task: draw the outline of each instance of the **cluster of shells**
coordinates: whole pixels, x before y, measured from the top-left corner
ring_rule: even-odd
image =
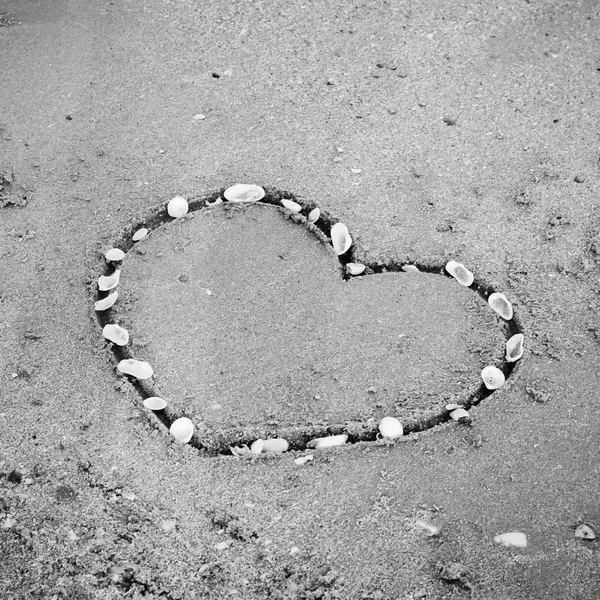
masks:
[[[112,271],[98,278],[97,287],[102,297],[94,303],[94,310],[101,313],[112,307],[118,299],[117,288],[120,282],[121,266],[126,253],[118,248],[109,248],[104,256]],[[279,437],[266,439],[257,439],[251,445],[231,446],[229,451],[236,456],[254,456],[263,453],[283,453],[289,449],[288,441]],[[238,184],[226,189],[223,195],[229,203],[256,203],[265,197],[265,190],[258,185]],[[147,362],[131,358],[127,358],[119,361],[117,368],[119,372],[136,380],[146,380],[153,377],[153,369]],[[393,416],[385,416],[379,421],[377,438],[387,443],[393,443],[405,434],[402,423]],[[330,229],[331,243],[336,254],[340,257],[348,252],[352,246],[353,241],[345,224],[337,222]],[[180,416],[170,424],[169,432],[176,442],[183,444],[190,443],[196,429],[190,418]],[[494,292],[489,295],[488,304],[505,322],[513,319],[513,307],[504,294]],[[481,378],[486,388],[492,391],[501,388],[505,383],[505,376],[502,370],[494,365],[488,365],[481,370]],[[461,263],[449,260],[444,269],[462,286],[471,287],[474,282],[474,275]],[[349,441],[347,433],[313,438],[306,444],[306,448],[317,450],[344,445]],[[104,338],[116,346],[126,346],[129,341],[129,331],[115,323],[107,323],[102,330]],[[517,333],[506,341],[505,357],[507,362],[514,363],[522,357],[524,348],[524,337],[522,333]],[[180,219],[189,212],[189,204],[183,196],[175,196],[166,205],[167,214],[173,219]],[[470,420],[469,412],[460,404],[449,404],[445,407],[450,419],[461,422]],[[157,412],[164,410],[168,403],[160,397],[152,396],[142,401],[146,409]],[[345,265],[346,273],[351,276],[359,276],[365,272],[366,265],[348,261]],[[281,199],[281,205],[292,213],[300,213],[302,206],[291,199]],[[133,232],[132,241],[137,242],[146,238],[151,232],[144,227]],[[307,215],[307,223],[314,224],[320,219],[320,208],[314,208]],[[408,264],[401,267],[406,273],[420,273],[417,266]],[[313,459],[310,454],[295,459],[296,464],[304,464]],[[212,202],[205,201],[205,206],[216,206],[224,201],[220,197]]]

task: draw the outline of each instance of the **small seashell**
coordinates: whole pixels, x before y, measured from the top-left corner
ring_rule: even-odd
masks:
[[[175,196],[168,202],[167,207],[167,211],[169,215],[173,218],[180,218],[189,212],[189,206],[187,200],[181,196]]]
[[[472,273],[462,264],[455,261],[449,261],[446,265],[445,270],[452,276],[463,286],[468,287],[473,283],[474,279],[473,273]]]
[[[116,324],[108,324],[103,327],[102,333],[104,337],[115,344],[121,346],[125,346],[129,341],[129,334],[127,330],[123,328]]]
[[[163,398],[153,396],[153,397],[146,398],[143,402],[144,406],[149,409],[155,411],[164,409],[167,405],[167,403]]]
[[[445,406],[445,409],[448,411],[452,411],[458,408],[462,408],[462,406],[458,404],[454,403],[450,403]]]
[[[117,262],[122,260],[124,258],[125,254],[123,251],[117,248],[112,248],[105,252],[105,258],[109,261]]]
[[[231,202],[255,202],[261,199],[265,196],[265,190],[260,186],[248,184],[235,184],[225,190],[224,195],[227,200]]]
[[[575,533],[575,537],[587,540],[593,540],[597,537],[594,531],[589,525],[585,524],[581,524],[576,527]]]
[[[138,379],[147,379],[153,376],[153,368],[146,362],[134,359],[126,359],[120,361],[117,366],[117,369],[124,374],[132,376]]]
[[[403,434],[403,429],[402,425],[400,421],[393,417],[388,416],[381,419],[379,426],[379,430],[381,434],[384,438],[392,440],[400,438]]]
[[[461,419],[465,418],[466,419],[470,419],[470,415],[468,411],[463,408],[456,408],[450,412],[450,416],[453,420],[458,421]]]
[[[205,201],[206,206],[211,207],[217,206],[223,203],[223,199],[220,197],[215,200],[216,201],[211,202]]]
[[[281,438],[273,438],[271,439],[267,439],[263,441],[263,452],[267,452],[280,453],[287,451],[289,447],[289,443],[285,439]]]
[[[321,449],[344,445],[348,439],[348,435],[344,434],[340,434],[342,435],[337,435],[318,438],[311,440],[307,443],[307,448]]]
[[[486,366],[481,372],[481,376],[485,385],[487,389],[494,390],[499,388],[503,386],[505,382],[505,376],[501,370],[494,366]]]
[[[302,208],[301,205],[291,200],[287,199],[282,199],[281,202],[284,207],[293,212],[296,213],[300,212]]]
[[[260,454],[263,450],[264,442],[262,439],[258,439],[251,444],[250,448],[250,452],[254,454]]]
[[[188,443],[192,437],[195,429],[191,420],[186,417],[182,417],[175,420],[170,427],[170,433],[176,442],[184,444]]]
[[[512,305],[504,295],[500,293],[495,292],[490,295],[488,299],[488,303],[495,312],[500,315],[503,319],[508,320],[512,319],[513,313]]]
[[[140,241],[148,236],[149,230],[146,228],[140,228],[133,234],[132,238],[134,242]]]
[[[420,273],[420,271],[416,266],[406,264],[408,265],[403,265],[402,268],[403,271],[409,273]]]
[[[428,535],[432,537],[438,535],[439,533],[439,528],[436,527],[422,520],[417,520],[415,524],[424,529],[428,532]]]
[[[314,223],[319,219],[320,215],[320,208],[316,207],[309,213],[308,218],[308,222],[310,223]]]
[[[361,274],[365,271],[366,267],[364,264],[356,263],[347,263],[346,266],[346,271],[351,275],[356,276]]]
[[[331,238],[334,249],[337,255],[341,255],[348,251],[348,250],[352,244],[352,239],[345,224],[341,223],[336,223],[331,229]]]
[[[229,446],[230,450],[234,456],[242,456],[247,455],[252,453],[246,444],[245,444],[241,446],[234,446],[236,447]]]
[[[501,544],[508,547],[519,547],[523,548],[527,546],[526,536],[523,533],[515,531],[498,535],[494,537],[494,542]]]
[[[524,346],[524,338],[523,334],[519,333],[512,336],[506,343],[506,358],[508,362],[514,362],[521,358],[523,354]]]
[[[98,278],[98,289],[101,291],[106,291],[114,289],[119,284],[120,276],[120,269],[116,269],[111,275],[103,275]]]
[[[114,291],[103,299],[99,300],[94,303],[94,311],[101,311],[106,310],[114,305],[118,297],[118,292]]]
[[[302,456],[295,459],[294,458],[294,463],[298,465],[303,465],[310,461],[312,461],[314,457],[311,453],[308,455]]]

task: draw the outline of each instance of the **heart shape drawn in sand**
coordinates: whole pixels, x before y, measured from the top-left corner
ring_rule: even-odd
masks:
[[[450,420],[470,422],[468,410],[498,389],[513,372],[524,350],[522,327],[508,299],[456,261],[446,262],[385,259],[371,260],[341,222],[317,207],[280,190],[240,184],[188,201],[179,195],[125,228],[105,253],[103,272],[94,289],[95,313],[118,363],[117,369],[137,389],[146,411],[158,419],[178,442],[188,443],[208,455],[226,454],[247,455],[382,440],[386,443]]]

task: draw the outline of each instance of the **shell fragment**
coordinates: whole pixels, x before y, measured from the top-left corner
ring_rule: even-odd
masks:
[[[468,287],[473,283],[474,279],[473,273],[467,269],[464,265],[455,261],[449,261],[445,267],[446,271],[453,277],[462,285]]]
[[[347,441],[349,435],[343,434],[337,435],[318,438],[311,440],[307,443],[307,448],[321,449],[344,445]]]
[[[337,255],[341,255],[348,251],[352,244],[352,239],[349,233],[346,225],[340,222],[335,224],[331,229],[331,238],[334,249]]]
[[[104,298],[99,300],[94,303],[94,307],[95,311],[103,311],[113,306],[118,298],[118,293],[119,292],[115,291],[108,295]]]
[[[314,456],[311,454],[303,456],[294,459],[294,463],[297,465],[303,465],[310,461],[314,460]]]
[[[289,447],[289,443],[285,439],[281,438],[274,438],[270,439],[265,439],[263,442],[263,446],[262,451],[264,452],[281,453],[287,451]]]
[[[116,269],[111,275],[103,275],[98,278],[98,289],[101,291],[108,291],[114,289],[119,284],[120,278],[120,269]]]
[[[320,208],[316,207],[311,211],[310,212],[308,216],[308,222],[310,223],[314,223],[319,219],[320,215]]]
[[[126,359],[120,361],[117,366],[117,369],[124,374],[132,376],[138,379],[147,379],[153,376],[153,368],[146,362],[134,359]]]
[[[462,419],[466,419],[470,420],[470,415],[468,411],[463,408],[456,408],[450,412],[450,416],[453,420],[458,421]]]
[[[506,343],[506,358],[508,362],[514,362],[518,360],[522,357],[524,349],[524,338],[523,334],[519,333],[512,336]]]
[[[168,403],[163,399],[159,397],[154,396],[147,398],[143,401],[144,406],[149,409],[155,411],[165,409]]]
[[[488,303],[493,310],[504,319],[508,320],[512,319],[513,315],[513,309],[511,304],[508,300],[505,295],[500,293],[495,292],[490,295],[488,299]]]
[[[133,234],[132,238],[134,242],[140,241],[148,236],[149,232],[150,231],[146,228],[140,228]]]
[[[509,547],[518,547],[523,548],[527,546],[526,536],[521,532],[514,531],[512,532],[501,534],[494,537],[494,542]]]
[[[264,442],[262,439],[258,439],[251,444],[250,448],[250,452],[253,454],[260,454],[263,450]]]
[[[582,539],[589,540],[593,540],[597,537],[594,531],[589,525],[585,524],[581,524],[576,527],[575,533],[575,537]]]
[[[402,266],[402,270],[405,272],[410,273],[420,273],[420,270],[414,265],[407,264]]]
[[[117,262],[122,260],[125,256],[125,253],[121,250],[117,248],[112,248],[106,251],[105,256],[106,260],[113,262]]]
[[[227,200],[231,202],[255,202],[261,200],[265,195],[265,190],[260,186],[248,184],[235,184],[225,190],[224,195]]]
[[[182,417],[175,420],[170,427],[170,433],[177,443],[187,444],[192,438],[195,428],[191,420],[186,417]]]
[[[364,264],[356,263],[347,263],[346,266],[346,270],[349,274],[353,276],[357,276],[361,274],[365,271],[366,267]]]
[[[181,196],[176,196],[170,200],[167,205],[167,211],[169,215],[173,218],[180,218],[189,212],[189,206],[187,200]]]
[[[403,434],[403,429],[402,425],[400,421],[393,417],[387,416],[382,419],[379,424],[379,431],[383,438],[393,440],[400,438]]]
[[[293,212],[296,213],[300,212],[302,208],[301,205],[289,199],[282,199],[281,202],[284,207]]]
[[[125,346],[129,341],[129,334],[127,330],[123,328],[116,324],[108,324],[103,327],[102,332],[104,337],[108,340],[117,345],[121,346]]]
[[[494,366],[486,366],[481,372],[481,376],[485,385],[487,389],[494,390],[499,388],[503,386],[505,382],[505,376],[501,370]]]

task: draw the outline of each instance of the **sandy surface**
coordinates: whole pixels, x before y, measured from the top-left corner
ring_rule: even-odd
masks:
[[[484,3],[338,2],[73,2],[1,2],[0,166],[5,184],[0,196],[0,596],[8,598],[377,598],[592,599],[600,597],[598,544],[573,535],[580,522],[600,530],[597,368],[599,359],[598,266],[600,251],[597,115],[599,13],[595,3],[529,2]],[[403,439],[394,446],[361,443],[318,453],[307,466],[294,465],[295,453],[252,460],[202,456],[194,447],[175,445],[160,424],[141,409],[138,393],[120,377],[93,313],[91,288],[100,273],[101,253],[124,228],[176,194],[197,197],[241,181],[288,190],[347,224],[361,250],[371,261],[460,261],[510,298],[523,321],[527,352],[507,385],[472,410],[472,426],[449,423]],[[263,369],[258,362],[236,363],[214,323],[210,338],[180,335],[158,315],[171,294],[183,302],[173,315],[212,321],[205,305],[189,305],[193,285],[209,275],[230,294],[218,313],[237,327],[252,318],[254,342],[288,366],[304,364],[281,356],[296,334],[314,341],[300,325],[338,307],[369,325],[367,360],[386,356],[395,334],[386,315],[378,328],[371,315],[382,298],[391,307],[395,290],[367,280],[330,284],[336,268],[324,246],[291,244],[286,260],[271,256],[259,278],[246,277],[227,256],[185,241],[184,228],[203,226],[197,217],[147,241],[163,248],[163,258],[131,254],[130,307],[121,315],[164,367],[164,392],[174,403],[183,401],[177,390],[212,384],[224,417],[202,414],[203,402],[191,409],[217,428],[232,418],[241,393],[233,376],[210,382],[181,369],[143,326],[202,353],[218,352],[246,372],[252,390],[288,389],[254,414],[245,403],[242,418],[305,420],[306,412],[285,410],[305,384],[305,400],[318,388],[298,371]],[[405,292],[414,341],[401,355],[405,369],[439,366],[438,381],[447,381],[449,349],[461,332],[448,328],[441,347],[431,316],[445,313],[468,325],[473,317],[456,288],[442,288],[453,281],[431,275]],[[321,312],[304,303],[301,314],[277,328],[261,299],[282,309],[290,303],[275,283],[268,293],[253,284],[277,269],[300,285],[303,257],[324,264],[304,294],[331,284],[331,293],[312,296]],[[367,419],[388,408],[392,395],[373,411],[368,387],[397,389],[391,363],[378,364],[375,384],[341,360],[318,395],[334,397],[337,384],[355,392],[354,409]],[[194,251],[208,259],[182,283],[168,261],[189,261]],[[527,534],[527,548],[509,548],[493,543],[494,536],[512,530]],[[239,221],[216,218],[209,231],[217,240]],[[257,309],[236,311],[236,280]],[[336,400],[314,419],[342,418],[341,394]],[[466,343],[459,362],[479,368],[480,358]],[[440,528],[432,538],[416,523],[420,519]],[[354,340],[352,332],[339,336],[340,348]],[[322,345],[336,346],[338,326]],[[282,230],[270,240],[290,240]]]

